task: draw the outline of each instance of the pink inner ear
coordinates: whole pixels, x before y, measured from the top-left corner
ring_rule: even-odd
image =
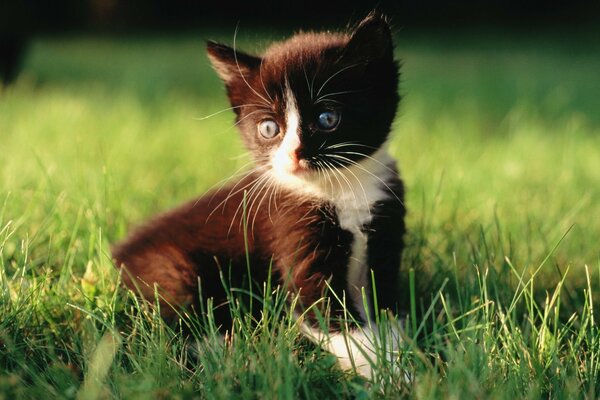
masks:
[[[227,85],[238,79],[242,80],[248,78],[254,70],[260,67],[261,61],[260,57],[253,56],[219,43],[209,41],[207,44],[207,55],[213,67],[219,76]]]

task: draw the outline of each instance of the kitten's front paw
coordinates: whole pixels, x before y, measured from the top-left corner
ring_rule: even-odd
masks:
[[[382,364],[387,364],[393,369],[394,365],[397,365],[399,356],[398,350],[400,346],[401,339],[400,328],[397,323],[389,322],[382,326],[364,327],[359,327],[346,332],[342,332],[331,336],[328,346],[329,351],[336,355],[340,365],[343,369],[352,370],[365,377],[370,379],[374,378],[373,369]]]
[[[352,370],[368,379],[375,379],[374,368],[387,364],[387,371],[395,371],[398,367],[399,351],[401,340],[401,328],[397,321],[388,321],[380,326],[372,326],[356,327],[345,331],[324,333],[304,326],[303,330],[305,334],[337,357],[340,368],[347,370]]]

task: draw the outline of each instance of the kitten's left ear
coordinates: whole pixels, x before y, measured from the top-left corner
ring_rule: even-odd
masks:
[[[260,67],[261,59],[257,57],[236,50],[228,46],[212,41],[207,41],[207,53],[213,67],[221,79],[229,86],[238,80],[245,79],[255,70]]]
[[[371,61],[376,60],[393,59],[393,42],[390,27],[384,16],[372,13],[362,20],[352,34],[343,54],[343,58],[349,59]]]

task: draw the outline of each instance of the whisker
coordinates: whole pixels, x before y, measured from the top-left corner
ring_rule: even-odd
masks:
[[[377,163],[391,172],[396,173],[396,171],[387,165],[383,163],[379,160],[373,157],[363,153],[357,152],[337,151],[336,150],[335,154],[348,154],[361,156],[365,158],[369,159]]]
[[[316,71],[311,80],[310,92],[311,94],[311,102],[314,98],[313,94],[314,92],[314,86],[315,80],[317,76],[317,72]]]
[[[248,151],[246,152],[244,152],[236,156],[230,157],[229,160],[237,160],[245,158],[252,155],[252,153]],[[246,165],[250,163],[253,163],[253,161],[251,161],[245,164]]]
[[[323,95],[316,100],[315,103],[316,104],[320,102],[333,96],[348,94],[364,92],[366,90],[350,90],[346,91],[342,91],[330,93]]]
[[[317,165],[319,165],[320,166],[323,173],[330,185],[332,195],[334,191],[334,189],[333,184],[326,167],[324,164],[322,159],[318,156],[319,159],[316,161]]]
[[[333,172],[339,174],[343,179],[346,183],[353,197],[355,202],[358,202],[358,200],[353,186],[347,177],[337,168],[333,164],[333,160],[329,160],[330,165],[334,166]],[[343,166],[342,164],[338,162],[338,164],[342,165]],[[366,192],[365,195],[366,197]]]
[[[240,124],[242,121],[246,119],[252,115],[261,112],[265,112],[262,110],[256,110],[249,113],[237,121],[231,126],[227,129],[231,129],[233,128]]]
[[[356,167],[359,168],[365,172],[372,176],[383,184],[398,201],[404,206],[403,202],[389,186],[388,184],[376,175],[374,174],[370,171],[365,168],[357,162],[346,157],[341,156],[334,154],[328,154],[329,157],[336,157],[342,159]]]
[[[266,174],[261,174],[257,179],[253,181],[252,186],[247,190],[245,198],[246,200],[245,204],[248,206],[249,199],[251,199],[255,192],[257,188],[266,178]],[[234,223],[240,210],[244,205],[243,199],[238,206],[232,218],[232,220],[228,230],[228,235],[230,234]],[[242,218],[240,218],[239,228],[241,228],[243,221],[244,213],[242,213]],[[249,209],[247,206],[245,214],[246,218],[249,218]]]
[[[359,142],[353,142],[347,141],[349,142],[342,142],[330,145],[325,149],[333,149],[343,147],[362,147],[375,150],[380,149],[377,147],[365,145]]]
[[[273,186],[273,181],[270,177],[267,181],[267,185],[264,191],[264,193],[256,208],[255,214],[252,223],[252,232],[254,232],[254,228],[255,222],[259,212],[261,206],[265,198],[269,193],[270,190]],[[270,217],[270,212],[269,214],[269,219]]]
[[[334,166],[328,161],[324,159],[322,159],[322,161],[325,165],[329,166],[329,171],[327,172],[331,173],[338,183],[338,187],[341,189],[342,188],[342,184],[338,177],[337,176],[335,166]],[[344,204],[344,208],[346,205],[346,201],[345,197],[342,197],[343,202]],[[335,192],[333,189],[331,194],[333,197]]]
[[[264,58],[261,58],[261,62],[259,68],[259,76],[261,83],[263,89],[265,93],[271,102],[272,103],[274,103],[274,101],[267,90],[263,79],[262,70],[263,62]]]
[[[271,193],[269,196],[268,203],[268,213],[269,219],[273,224],[273,220],[271,216],[271,205],[273,200],[274,202],[276,212],[277,210],[277,194],[278,186],[274,179],[273,181]]]
[[[215,192],[215,194],[219,192],[224,186],[227,182],[233,178],[244,174],[248,175],[249,172],[254,172],[254,171],[259,169],[259,167],[257,167],[253,168],[248,171],[246,171],[240,172],[244,169],[249,165],[253,164],[255,162],[253,161],[249,161],[244,164],[236,170],[233,174],[228,177],[224,179],[219,180],[219,181],[207,189],[206,192],[210,192],[218,185],[220,185],[218,189]]]
[[[258,177],[234,193],[232,193],[236,188],[239,185],[243,182],[245,178],[256,172],[264,169],[264,167],[260,165],[255,166],[257,167],[252,168],[248,171],[242,173],[237,174],[237,171],[236,172],[237,175],[243,175],[243,177],[239,179],[237,183],[231,188],[228,194],[225,199],[221,201],[209,215],[208,219],[220,206],[225,204],[229,199],[234,196],[242,190],[252,184]],[[211,198],[211,202],[214,197],[222,188],[226,182],[235,176],[235,174],[225,179],[225,183],[223,183],[219,189],[215,192]],[[246,166],[252,162],[248,162],[243,166],[238,169],[238,171]],[[196,201],[195,205],[198,203]],[[260,159],[256,161],[260,161]]]
[[[228,194],[211,212],[207,217],[207,221],[222,205],[224,213],[224,208],[228,200],[251,185],[259,179],[260,175],[239,189],[235,190],[244,180],[247,177],[258,170],[260,168],[256,168],[251,170],[233,186],[230,190]],[[213,197],[214,199],[214,194]]]
[[[264,101],[267,106],[271,106],[270,105],[269,101],[257,92],[248,82],[242,72],[238,61],[236,48],[236,44],[237,34],[239,29],[239,25],[238,23],[234,32],[233,44],[234,56],[235,62],[240,76],[248,88],[261,99]]]
[[[259,201],[259,197],[262,193],[266,194],[267,192],[265,190],[269,185],[271,179],[269,175],[265,173],[266,178],[261,185],[256,191],[254,195],[254,198],[248,209],[247,215],[250,219],[252,209],[257,201],[258,203],[255,211],[253,221],[252,219],[251,230],[254,238],[254,224],[260,208],[262,201],[263,196],[260,201]]]
[[[266,108],[266,106],[262,104],[258,104],[250,103],[249,104],[245,104],[236,106],[229,107],[218,111],[203,117],[195,117],[191,119],[199,121],[205,120],[222,113],[228,111],[232,110],[249,106],[262,107]]]
[[[331,162],[335,162],[350,173],[354,178],[362,190],[365,201],[366,206],[367,205],[369,204],[369,200],[365,190],[364,186],[361,181],[353,171],[345,165],[339,161],[335,160],[330,160]],[[369,215],[370,213],[370,208],[368,207],[367,208],[369,211]]]
[[[329,77],[321,86],[317,92],[316,96],[318,97],[321,92],[328,82],[330,82],[334,77],[347,70],[354,67],[359,65],[359,63],[355,63],[340,69]]]
[[[313,100],[313,88],[309,82],[305,66],[303,63],[303,71],[305,79],[307,84],[307,88],[309,92],[311,101]]]

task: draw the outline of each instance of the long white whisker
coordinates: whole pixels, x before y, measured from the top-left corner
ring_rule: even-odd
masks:
[[[242,108],[248,106],[262,107],[267,108],[262,104],[258,104],[248,103],[250,104],[245,104],[231,107],[223,109],[203,117],[196,117],[192,119],[199,121],[205,120],[212,117],[227,111],[233,110],[238,108]]]
[[[337,143],[327,146],[326,150],[327,149],[333,149],[347,147],[362,147],[370,149],[376,150],[379,148],[377,147],[365,145],[359,142],[353,142],[349,141],[347,142],[343,142]]]
[[[316,161],[317,165],[319,165],[320,166],[323,173],[330,185],[332,195],[334,192],[334,190],[333,183],[330,177],[329,173],[327,169],[328,169],[323,162],[324,160],[319,157],[319,160]]]
[[[261,206],[264,200],[267,196],[268,195],[270,190],[273,186],[273,180],[269,175],[269,179],[267,181],[266,188],[264,188],[264,193],[257,205],[254,217],[253,216],[252,226],[252,230],[254,233],[254,228],[255,222]],[[270,217],[270,212],[269,214],[269,219]]]
[[[249,219],[251,215],[251,211],[255,204],[258,200],[258,203],[254,215],[251,226],[252,234],[254,238],[254,227],[255,221],[259,211],[262,200],[267,193],[265,189],[269,186],[271,178],[268,174],[265,174],[266,178],[256,192],[253,200],[249,207],[249,211],[246,213]],[[263,197],[259,201],[259,197],[264,191]]]
[[[396,173],[396,171],[387,165],[383,163],[379,160],[373,157],[363,153],[357,152],[339,151],[337,151],[333,154],[345,154],[356,155],[364,157],[373,161],[377,163],[391,172]]]
[[[356,63],[342,68],[330,76],[321,86],[317,92],[316,96],[318,97],[323,89],[326,85],[329,82],[336,76],[345,71],[358,65],[360,64],[358,63]]]
[[[261,99],[264,101],[267,106],[271,106],[268,100],[259,93],[249,84],[241,70],[241,68],[238,61],[236,47],[236,42],[239,25],[237,25],[234,34],[233,43],[234,57],[239,74],[242,79],[249,89]]]
[[[310,83],[308,79],[307,73],[305,67],[304,63],[303,66],[303,70],[305,79],[307,84],[307,88],[310,94],[310,98],[312,102],[313,99],[313,88]]]
[[[228,181],[235,177],[242,175],[247,175],[261,168],[259,167],[252,168],[248,171],[242,171],[249,165],[254,164],[254,161],[249,161],[237,169],[233,174],[228,177],[217,182],[206,190],[206,192],[211,192],[216,186],[220,185],[218,189],[215,192],[215,194],[219,192],[225,185]]]
[[[231,157],[228,159],[233,160],[237,160],[245,158],[252,155],[251,152],[247,151],[248,152],[243,152],[240,154],[236,156]]]
[[[273,178],[272,182],[273,182],[271,186],[272,186],[271,194],[269,195],[268,204],[268,213],[269,219],[272,223],[274,221],[273,220],[271,216],[271,205],[274,200],[275,204],[275,210],[277,210],[277,194],[278,186],[275,180]]]
[[[323,95],[316,100],[315,103],[316,104],[323,101],[323,100],[328,99],[328,98],[333,96],[347,94],[358,93],[363,91],[365,90],[352,90],[348,91],[343,91],[330,93]]]
[[[246,210],[245,214],[246,218],[249,218],[249,210],[248,203],[256,191],[257,187],[259,187],[266,178],[266,174],[262,174],[253,182],[251,187],[246,193],[245,200]],[[228,236],[231,232],[231,230],[239,212],[244,206],[244,201],[242,200],[236,209],[234,214],[228,231]],[[242,213],[242,217],[240,220],[239,227],[241,227],[243,222],[244,213]]]
[[[261,112],[265,112],[262,110],[256,110],[249,113],[234,123],[229,129],[231,129],[235,127],[241,123],[242,121],[246,119],[252,115]]]
[[[314,100],[314,95],[313,97],[314,90],[314,86],[315,80],[317,76],[317,72],[316,71],[311,80],[310,92],[311,94],[311,101]]]
[[[259,68],[259,76],[261,83],[263,89],[265,93],[271,102],[272,103],[274,103],[274,101],[266,88],[263,78],[262,72],[263,58],[261,58],[261,62]]]
[[[353,186],[349,180],[333,163],[334,160],[328,160],[329,165],[333,166],[332,167],[332,171],[335,175],[337,173],[346,183],[354,199],[354,201],[358,203],[358,200]],[[343,165],[342,164],[338,162],[339,165]],[[366,197],[366,192],[365,195]]]
[[[357,162],[346,157],[341,156],[334,154],[328,154],[329,157],[336,157],[342,159],[369,174],[382,183],[389,191],[400,203],[400,204],[404,205],[403,201],[401,200],[389,186],[388,184],[376,175],[374,174],[370,171],[365,168]]]
[[[235,196],[237,194],[245,189],[250,186],[259,179],[260,176],[252,180],[241,188],[237,190],[236,189],[244,180],[245,178],[249,176],[261,168],[257,168],[251,170],[232,187],[229,192],[227,196],[218,204],[214,208],[211,212],[207,217],[207,221],[222,205],[223,209],[228,200]]]
[[[366,192],[362,183],[360,180],[353,171],[341,162],[336,160],[331,160],[329,161],[334,162],[339,165],[351,174],[354,178],[360,187],[362,191],[364,199],[365,199],[365,204],[368,205],[369,201]],[[369,210],[369,215],[370,213],[370,208]]]
[[[322,159],[322,162],[327,166],[329,166],[329,172],[331,173],[338,183],[338,187],[339,187],[341,191],[342,187],[342,184],[337,175],[336,172],[335,166],[332,165],[328,160]],[[342,196],[343,204],[344,202],[344,207],[346,207],[346,198]],[[332,191],[332,196],[334,195],[334,191]]]

